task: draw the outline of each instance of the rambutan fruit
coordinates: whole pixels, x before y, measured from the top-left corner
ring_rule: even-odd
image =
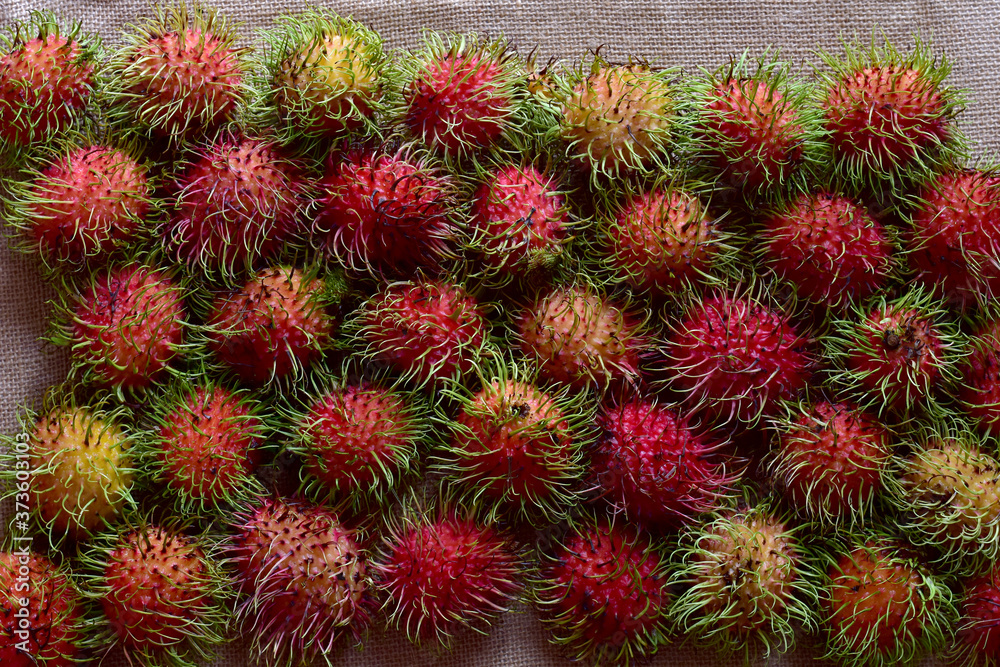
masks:
[[[157,525],[141,519],[100,535],[79,557],[85,572],[80,576],[86,596],[94,602],[94,614],[88,621],[87,646],[102,653],[119,646],[129,663],[147,666],[191,667],[212,660],[214,647],[224,642],[228,613],[222,605],[230,592],[219,567],[205,551],[203,538],[186,535],[181,526]]]
[[[781,60],[777,52],[767,51],[758,58],[752,58],[748,49],[712,73],[707,71],[693,81],[691,94],[699,115],[692,128],[695,141],[693,148],[696,159],[708,165],[747,197],[759,195],[774,196],[786,189],[793,176],[811,152],[806,147],[817,140],[820,120],[817,108],[809,103],[812,87],[792,77],[790,64]]]
[[[85,382],[113,388],[121,396],[125,390],[142,391],[159,382],[170,369],[170,363],[184,351],[187,322],[183,285],[166,271],[135,263],[109,267],[95,272],[59,306],[62,321],[50,338],[55,344],[69,346],[74,368]]]
[[[850,403],[818,400],[810,403],[804,402],[788,404],[786,414],[772,419],[771,423],[776,435],[768,463],[771,482],[786,501],[801,515],[824,526],[851,526],[863,523],[872,510],[875,501],[887,486],[892,487],[891,473],[893,434],[879,419]]]
[[[581,522],[549,553],[544,554],[539,576],[532,592],[543,621],[551,630],[553,643],[560,645],[571,659],[602,667],[626,666],[654,653],[666,638],[669,595],[666,571],[667,559],[653,543],[647,534],[639,532],[632,526],[614,522],[586,520]]]
[[[385,284],[360,310],[353,325],[355,338],[366,360],[387,366],[418,387],[429,385],[441,386],[445,382],[458,382],[470,375],[491,351],[490,328],[485,309],[461,284],[437,279],[419,278],[412,281]]]
[[[247,508],[237,516],[233,525],[236,533],[228,539],[225,549],[243,599],[236,609],[237,621],[245,637],[250,638],[250,657],[269,667],[290,667],[316,658],[331,666],[331,650],[346,633],[358,637],[367,624],[372,608],[368,558],[359,547],[355,531],[345,528],[334,511],[328,508],[299,501],[268,499]]]
[[[841,58],[825,53],[819,54],[830,71],[819,71],[818,102],[822,110],[837,175],[860,188],[883,183],[893,186],[899,185],[899,176],[924,171],[936,171],[938,166],[947,163],[961,149],[961,137],[953,121],[963,105],[959,92],[943,83],[951,71],[951,65],[943,56],[932,53],[929,45],[918,42],[910,53],[904,55],[887,42],[884,47],[876,45],[874,35],[871,44],[849,43],[844,45],[845,55]]]
[[[702,199],[703,186],[678,178],[662,181],[650,189],[624,194],[600,223],[601,231],[599,246],[594,252],[614,281],[625,283],[636,289],[669,292],[681,292],[697,284],[717,282],[720,277],[732,273],[735,250],[730,244],[733,239],[732,234],[724,230],[724,219],[711,212],[708,200]]]
[[[57,386],[49,390],[39,411],[26,413],[22,421],[22,433],[6,446],[3,457],[8,464],[0,469],[0,476],[9,481],[9,495],[17,495],[19,503],[27,504],[34,520],[44,529],[51,545],[58,547],[65,538],[83,540],[115,521],[117,515],[134,504],[131,493],[134,470],[130,467],[134,437],[121,426],[125,416],[124,408],[109,409],[103,401],[82,405],[69,390]]]
[[[350,150],[341,156],[331,156],[326,173],[320,182],[312,232],[320,247],[347,269],[360,273],[367,273],[411,276],[418,267],[436,267],[446,258],[458,228],[456,187],[450,175],[429,160],[409,150],[383,148]]]
[[[945,584],[927,570],[907,546],[889,538],[872,535],[867,538],[857,536],[843,553],[831,553],[826,556],[828,563],[825,582],[821,589],[821,623],[827,644],[826,658],[844,665],[877,667],[914,664],[924,656],[944,647],[956,616],[951,592]]]
[[[272,140],[262,137],[231,135],[195,149],[189,162],[177,178],[170,201],[171,217],[161,230],[167,251],[183,264],[199,269],[213,277],[217,274],[228,281],[260,266],[260,260],[272,255],[304,231],[302,215],[306,205],[310,186],[297,162],[287,157]]]
[[[542,377],[549,381],[567,384],[577,389],[593,387],[602,391],[612,385],[635,385],[639,380],[641,362],[651,349],[651,340],[645,329],[644,320],[626,304],[616,300],[586,282],[580,281],[543,292],[515,318],[515,343],[525,357],[539,364]]]
[[[968,169],[938,174],[922,186],[918,194],[918,200],[910,214],[910,227],[906,235],[907,262],[916,273],[914,280],[929,290],[933,290],[960,310],[987,304],[1000,295],[1000,203],[1000,177],[995,170]]]
[[[863,301],[885,286],[893,270],[893,241],[891,233],[870,215],[867,209],[845,196],[826,191],[803,194],[765,217],[760,235],[761,253],[766,263],[778,278],[793,284],[798,295],[813,303],[835,309]]]
[[[23,181],[14,184],[5,202],[11,223],[22,234],[17,244],[23,251],[37,255],[48,269],[67,268],[71,270],[104,260],[117,249],[130,243],[136,238],[151,207],[151,186],[146,165],[136,160],[129,149],[85,141],[77,145],[65,144],[51,151],[30,170]]]
[[[706,524],[690,526],[680,537],[680,567],[672,573],[671,582],[682,587],[683,591],[672,604],[670,612],[682,631],[728,655],[740,653],[748,665],[753,658],[766,658],[789,650],[793,645],[797,628],[812,633],[818,628],[819,597],[816,582],[818,575],[810,564],[808,547],[802,541],[802,526],[790,525],[789,519],[764,502],[752,507],[741,506],[721,512]]]
[[[949,649],[946,658],[947,664],[962,667],[986,666],[992,667],[1000,663],[1000,563],[993,563],[984,572],[965,578],[961,583],[961,593],[958,597],[957,604],[961,617],[957,624],[956,640]]]
[[[667,145],[673,134],[676,121],[676,104],[670,80],[674,73],[669,70],[653,70],[648,64],[636,62],[616,66],[598,56],[589,64],[559,81],[557,97],[561,105],[561,117],[557,131],[566,145],[567,155],[590,171],[593,183],[603,177],[613,178],[633,173],[652,173],[663,166],[666,159]]]
[[[489,508],[490,516],[516,516],[534,523],[550,523],[562,519],[579,498],[578,483],[584,474],[580,454],[590,438],[587,426],[593,417],[583,394],[565,388],[541,388],[537,382],[536,372],[518,364],[500,361],[480,369],[481,387],[477,390],[459,388],[446,392],[456,405],[453,418],[444,418],[451,437],[449,445],[435,460],[436,468],[446,474],[455,490],[473,506]]]
[[[123,35],[125,43],[111,58],[106,67],[107,83],[105,93],[108,101],[110,123],[126,132],[136,132],[164,139],[175,148],[197,136],[213,130],[232,118],[246,96],[247,76],[244,60],[248,49],[236,46],[237,33],[221,14],[203,5],[154,5],[152,17],[131,25]]]
[[[204,368],[199,375],[181,380],[160,397],[150,411],[152,425],[139,448],[144,467],[152,482],[163,487],[180,516],[203,516],[217,514],[265,491],[254,475],[267,432],[261,408],[251,393],[245,390],[233,390],[222,384],[203,378]]]
[[[832,375],[835,381],[847,390],[866,409],[872,409],[881,416],[890,412],[905,417],[923,412],[933,414],[941,409],[934,393],[944,385],[957,379],[956,362],[962,355],[963,341],[956,325],[950,318],[940,300],[918,286],[895,300],[882,293],[864,305],[833,321],[833,333],[826,338],[828,357],[834,360],[837,366]]]
[[[681,393],[688,408],[694,411],[705,409],[714,417],[727,422],[738,420],[745,424],[755,424],[762,415],[773,414],[779,401],[794,399],[806,388],[814,362],[809,348],[811,340],[799,331],[788,314],[769,305],[754,295],[721,292],[714,296],[693,297],[679,321],[671,325],[662,349],[664,371],[669,375],[669,385]]]
[[[616,402],[605,402],[597,416],[598,436],[591,456],[598,491],[632,522],[660,528],[675,528],[692,522],[698,515],[718,509],[741,473],[736,464],[718,451],[727,443],[674,407],[659,403],[654,398],[626,397]]]
[[[473,197],[468,234],[468,252],[482,261],[488,271],[499,275],[501,284],[512,278],[523,278],[537,272],[550,271],[562,261],[575,227],[565,193],[560,188],[558,175],[549,169],[523,164],[501,164],[485,173]]]
[[[450,648],[456,633],[466,628],[487,635],[491,619],[504,613],[521,598],[524,588],[522,578],[525,567],[512,539],[491,522],[479,522],[473,513],[463,508],[443,506],[432,512],[408,506],[400,518],[393,520],[379,556],[372,566],[376,588],[386,597],[384,608],[390,616],[390,622],[403,631],[416,644],[432,643]]]
[[[927,547],[935,554],[930,563],[940,571],[971,573],[981,568],[983,563],[996,560],[1000,552],[1000,463],[987,452],[994,447],[978,436],[951,422],[917,433],[911,453],[899,463],[899,483],[894,499],[899,515],[898,526],[910,543],[919,548]]]
[[[46,141],[69,128],[78,116],[82,115],[94,89],[100,43],[98,37],[82,33],[79,22],[63,27],[52,12],[32,12],[26,22],[12,23],[0,37],[0,155],[10,150],[16,153],[28,145]]]
[[[425,435],[424,414],[416,398],[399,389],[366,380],[357,381],[346,378],[301,399],[304,406],[299,410],[293,410],[285,417],[293,425],[292,438],[287,450],[299,456],[303,462],[301,473],[302,490],[307,496],[319,499],[338,496],[361,500],[381,497],[409,472],[411,460],[415,458],[418,445]]]
[[[980,431],[989,435],[995,435],[1000,427],[1000,323],[990,316],[969,339],[969,354],[960,362],[959,371],[961,376],[958,386],[957,396],[962,406]]]
[[[242,382],[257,386],[269,384],[287,378],[298,378],[313,365],[320,361],[325,351],[331,346],[339,318],[336,305],[343,294],[344,286],[341,276],[334,273],[322,275],[317,265],[303,268],[287,265],[281,265],[260,270],[240,288],[222,292],[213,299],[204,327],[209,348],[228,370]]]
[[[380,35],[353,19],[341,17],[324,8],[311,7],[300,15],[279,17],[275,29],[263,33],[267,48],[264,59],[269,95],[275,106],[278,117],[285,125],[283,136],[286,142],[295,141],[298,145],[322,138],[331,138],[364,125],[373,125],[373,118],[381,109],[388,63]]]
[[[81,596],[66,571],[54,564],[47,556],[33,552],[24,546],[0,553],[0,660],[13,667],[30,667],[37,664],[47,667],[71,667],[80,663],[84,627]]]
[[[520,74],[515,68],[516,61],[508,43],[502,40],[491,40],[473,35],[442,35],[433,31],[425,31],[423,48],[413,56],[403,59],[401,66],[407,70],[404,75],[408,81],[403,90],[402,122],[414,136],[449,159],[463,159],[495,145],[514,120],[514,114],[521,102],[523,91],[516,85]]]

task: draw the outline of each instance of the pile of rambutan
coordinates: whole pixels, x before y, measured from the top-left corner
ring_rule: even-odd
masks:
[[[22,433],[3,437],[1,469],[22,535],[0,551],[0,662],[62,666],[123,652],[130,665],[202,666],[228,641],[247,647],[250,661],[270,667],[334,663],[342,647],[398,632],[435,658],[528,605],[566,658],[588,665],[637,665],[674,641],[706,645],[751,664],[813,641],[827,658],[847,666],[912,664],[937,651],[964,665],[1000,663],[1000,428],[1000,168],[971,158],[957,120],[966,98],[949,83],[949,62],[924,41],[902,51],[880,38],[846,42],[806,76],[771,49],[698,72],[594,53],[538,69],[517,43],[484,35],[426,32],[418,51],[392,49],[368,26],[318,7],[282,19],[252,40],[215,9],[158,5],[106,47],[77,23],[43,12],[10,26],[0,41],[0,156],[4,229],[11,246],[31,256],[56,293],[48,342],[68,348],[70,375],[22,416]]]

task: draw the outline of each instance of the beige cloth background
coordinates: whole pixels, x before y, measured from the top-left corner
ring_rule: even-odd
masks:
[[[814,48],[837,49],[839,35],[870,32],[872,25],[881,25],[897,47],[908,48],[914,31],[933,38],[936,47],[955,63],[951,84],[968,89],[972,100],[962,120],[978,155],[995,155],[1000,149],[1000,3],[996,0],[978,2],[935,0],[755,0],[662,0],[658,2],[591,0],[335,0],[328,7],[371,24],[394,47],[415,47],[421,28],[502,33],[511,38],[523,54],[537,46],[541,62],[552,56],[576,59],[588,49],[600,45],[612,56],[638,55],[660,64],[713,68],[746,47],[780,46],[786,57],[799,64],[818,60],[812,56]],[[0,433],[14,433],[18,405],[38,401],[46,387],[65,375],[66,359],[36,342],[46,325],[48,289],[41,284],[33,262],[13,254],[0,241]],[[449,655],[414,649],[396,631],[372,634],[361,652],[347,649],[331,660],[336,665],[367,667],[480,666],[529,667],[569,664],[549,644],[533,612],[525,609],[500,621],[490,637],[466,636]],[[148,6],[144,0],[35,0],[0,0],[0,25],[25,17],[31,8],[50,8],[81,20],[87,29],[99,31],[110,45],[118,42],[117,29]],[[217,0],[220,9],[249,28],[269,26],[275,16],[303,8],[301,0]],[[711,651],[676,645],[664,648],[651,665],[723,665]],[[217,664],[232,667],[247,665],[242,639],[221,650]],[[816,654],[804,648],[772,661],[773,665],[812,665]],[[103,663],[112,667],[127,664],[120,657],[110,656]]]

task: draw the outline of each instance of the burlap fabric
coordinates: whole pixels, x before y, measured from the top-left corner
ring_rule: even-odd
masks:
[[[898,47],[909,48],[914,32],[929,38],[955,64],[951,84],[968,90],[971,101],[962,119],[978,155],[992,155],[1000,149],[1000,4],[995,0],[980,2],[933,0],[820,0],[671,0],[655,2],[604,0],[346,0],[329,3],[335,11],[365,21],[381,32],[392,47],[415,47],[422,28],[504,34],[524,53],[536,47],[539,57],[575,58],[600,44],[612,56],[638,55],[658,64],[678,65],[688,69],[717,66],[744,48],[777,45],[794,63],[816,62],[814,48],[836,49],[840,35],[868,34],[874,25],[881,26]],[[36,339],[45,330],[50,292],[41,282],[33,262],[13,254],[0,243],[0,431],[14,432],[18,405],[37,401],[47,386],[59,380],[67,372],[65,356],[46,349]],[[374,633],[359,652],[347,648],[333,660],[335,664],[380,667],[418,667],[427,665],[527,667],[568,664],[550,645],[535,615],[526,608],[501,620],[490,637],[464,636],[450,655],[415,649],[397,632]],[[117,29],[148,7],[145,0],[50,0],[44,6],[81,20],[88,30],[96,30],[112,45],[118,41]],[[299,0],[220,0],[216,3],[232,18],[243,21],[248,38],[252,29],[269,26],[276,15],[299,11],[305,4]],[[711,652],[687,646],[665,647],[651,664],[687,666],[723,664]],[[0,23],[21,19],[44,0],[0,0]],[[240,667],[247,663],[242,639],[236,639],[220,653],[217,665]],[[806,665],[820,653],[801,646],[795,653],[773,660],[778,665]],[[126,662],[114,654],[103,662],[112,667]]]

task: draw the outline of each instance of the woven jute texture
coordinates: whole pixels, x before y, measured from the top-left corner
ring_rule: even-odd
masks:
[[[873,28],[881,29],[899,49],[909,49],[916,33],[929,40],[955,64],[950,84],[968,90],[971,101],[961,119],[978,155],[988,156],[1000,149],[1000,69],[1000,5],[997,1],[953,2],[942,0],[679,0],[652,2],[625,2],[610,0],[355,0],[329,3],[330,9],[362,20],[381,32],[391,47],[411,48],[418,45],[422,28],[507,36],[522,53],[536,49],[541,62],[551,57],[575,59],[600,46],[605,55],[620,59],[633,54],[659,65],[681,66],[690,71],[718,66],[747,47],[758,51],[775,44],[789,60],[800,65],[817,61],[815,49],[837,50],[841,36],[870,35]],[[64,377],[67,367],[65,356],[37,342],[46,327],[50,290],[41,283],[34,262],[11,253],[0,241],[0,431],[14,433],[19,405],[37,403],[46,387]],[[398,632],[374,633],[359,652],[347,647],[333,659],[334,664],[364,667],[483,666],[526,667],[568,664],[550,644],[533,611],[523,608],[501,620],[489,637],[463,636],[449,655],[413,648]],[[145,0],[49,0],[0,0],[0,23],[23,19],[31,9],[49,8],[82,21],[86,29],[99,32],[109,46],[120,42],[119,29],[148,8]],[[268,27],[278,15],[300,11],[305,5],[295,0],[220,0],[217,4],[229,17],[243,22],[245,39],[252,40],[253,30]],[[667,646],[650,664],[687,666],[724,664],[712,652],[688,646]],[[216,664],[235,667],[247,664],[243,639],[236,639],[221,652]],[[801,646],[792,654],[772,658],[772,664],[811,665],[819,652]],[[114,666],[127,664],[114,653],[103,664]]]

